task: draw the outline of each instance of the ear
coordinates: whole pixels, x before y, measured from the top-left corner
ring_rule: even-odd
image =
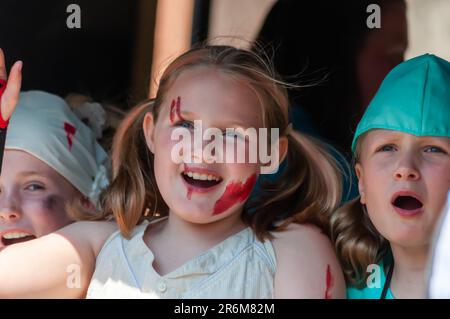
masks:
[[[95,205],[91,202],[89,198],[85,196],[82,196],[81,199],[81,203],[84,209],[85,209],[91,212],[95,212],[96,210],[96,209]]]
[[[287,155],[288,149],[288,138],[285,136],[283,136],[279,138],[279,156],[280,158],[279,163],[283,162]]]
[[[154,140],[154,134],[155,126],[153,114],[149,112],[145,114],[143,122],[143,129],[146,142],[147,145],[151,152],[154,153],[154,147],[155,149]]]
[[[365,192],[364,183],[364,176],[361,164],[359,163],[358,162],[355,166],[355,171],[358,178],[358,187],[360,195],[360,201],[362,205],[366,204]]]

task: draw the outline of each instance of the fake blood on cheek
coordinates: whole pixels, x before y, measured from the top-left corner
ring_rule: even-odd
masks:
[[[216,202],[214,208],[213,215],[217,215],[222,213],[234,205],[241,202],[246,200],[249,196],[256,182],[256,174],[252,174],[244,183],[240,182],[232,182],[227,185],[225,191],[222,195]]]

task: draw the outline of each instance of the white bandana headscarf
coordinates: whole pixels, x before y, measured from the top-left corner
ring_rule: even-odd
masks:
[[[101,190],[109,184],[106,166],[107,160],[107,154],[97,142],[91,129],[78,118],[63,99],[55,95],[40,91],[29,91],[20,93],[20,99],[10,120],[6,138],[5,149],[22,150],[36,157],[51,167],[66,179],[85,196],[89,198],[94,205],[98,207],[98,198]]]

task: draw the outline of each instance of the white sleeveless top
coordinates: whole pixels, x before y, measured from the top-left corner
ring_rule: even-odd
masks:
[[[260,242],[249,227],[229,237],[220,243],[171,272],[161,277],[153,268],[154,255],[142,238],[149,223],[145,222],[135,228],[129,241],[121,236],[119,230],[111,235],[105,243],[96,260],[96,267],[87,294],[86,298],[172,298],[176,299],[191,298],[233,298],[237,299],[248,298],[260,299],[273,298],[276,261],[273,247],[271,241]]]

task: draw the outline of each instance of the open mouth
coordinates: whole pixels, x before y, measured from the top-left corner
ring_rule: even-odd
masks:
[[[423,204],[415,195],[411,194],[399,194],[393,197],[392,204],[396,209],[398,211],[408,214],[414,214],[419,212],[423,206]]]
[[[221,183],[223,179],[219,176],[213,174],[196,172],[188,170],[186,170],[181,174],[186,183],[191,186],[196,188],[205,189],[205,190],[215,186]]]
[[[4,233],[1,237],[1,241],[4,246],[8,246],[13,244],[20,243],[35,239],[37,237],[31,234],[18,231],[14,231],[16,232],[12,232]]]

